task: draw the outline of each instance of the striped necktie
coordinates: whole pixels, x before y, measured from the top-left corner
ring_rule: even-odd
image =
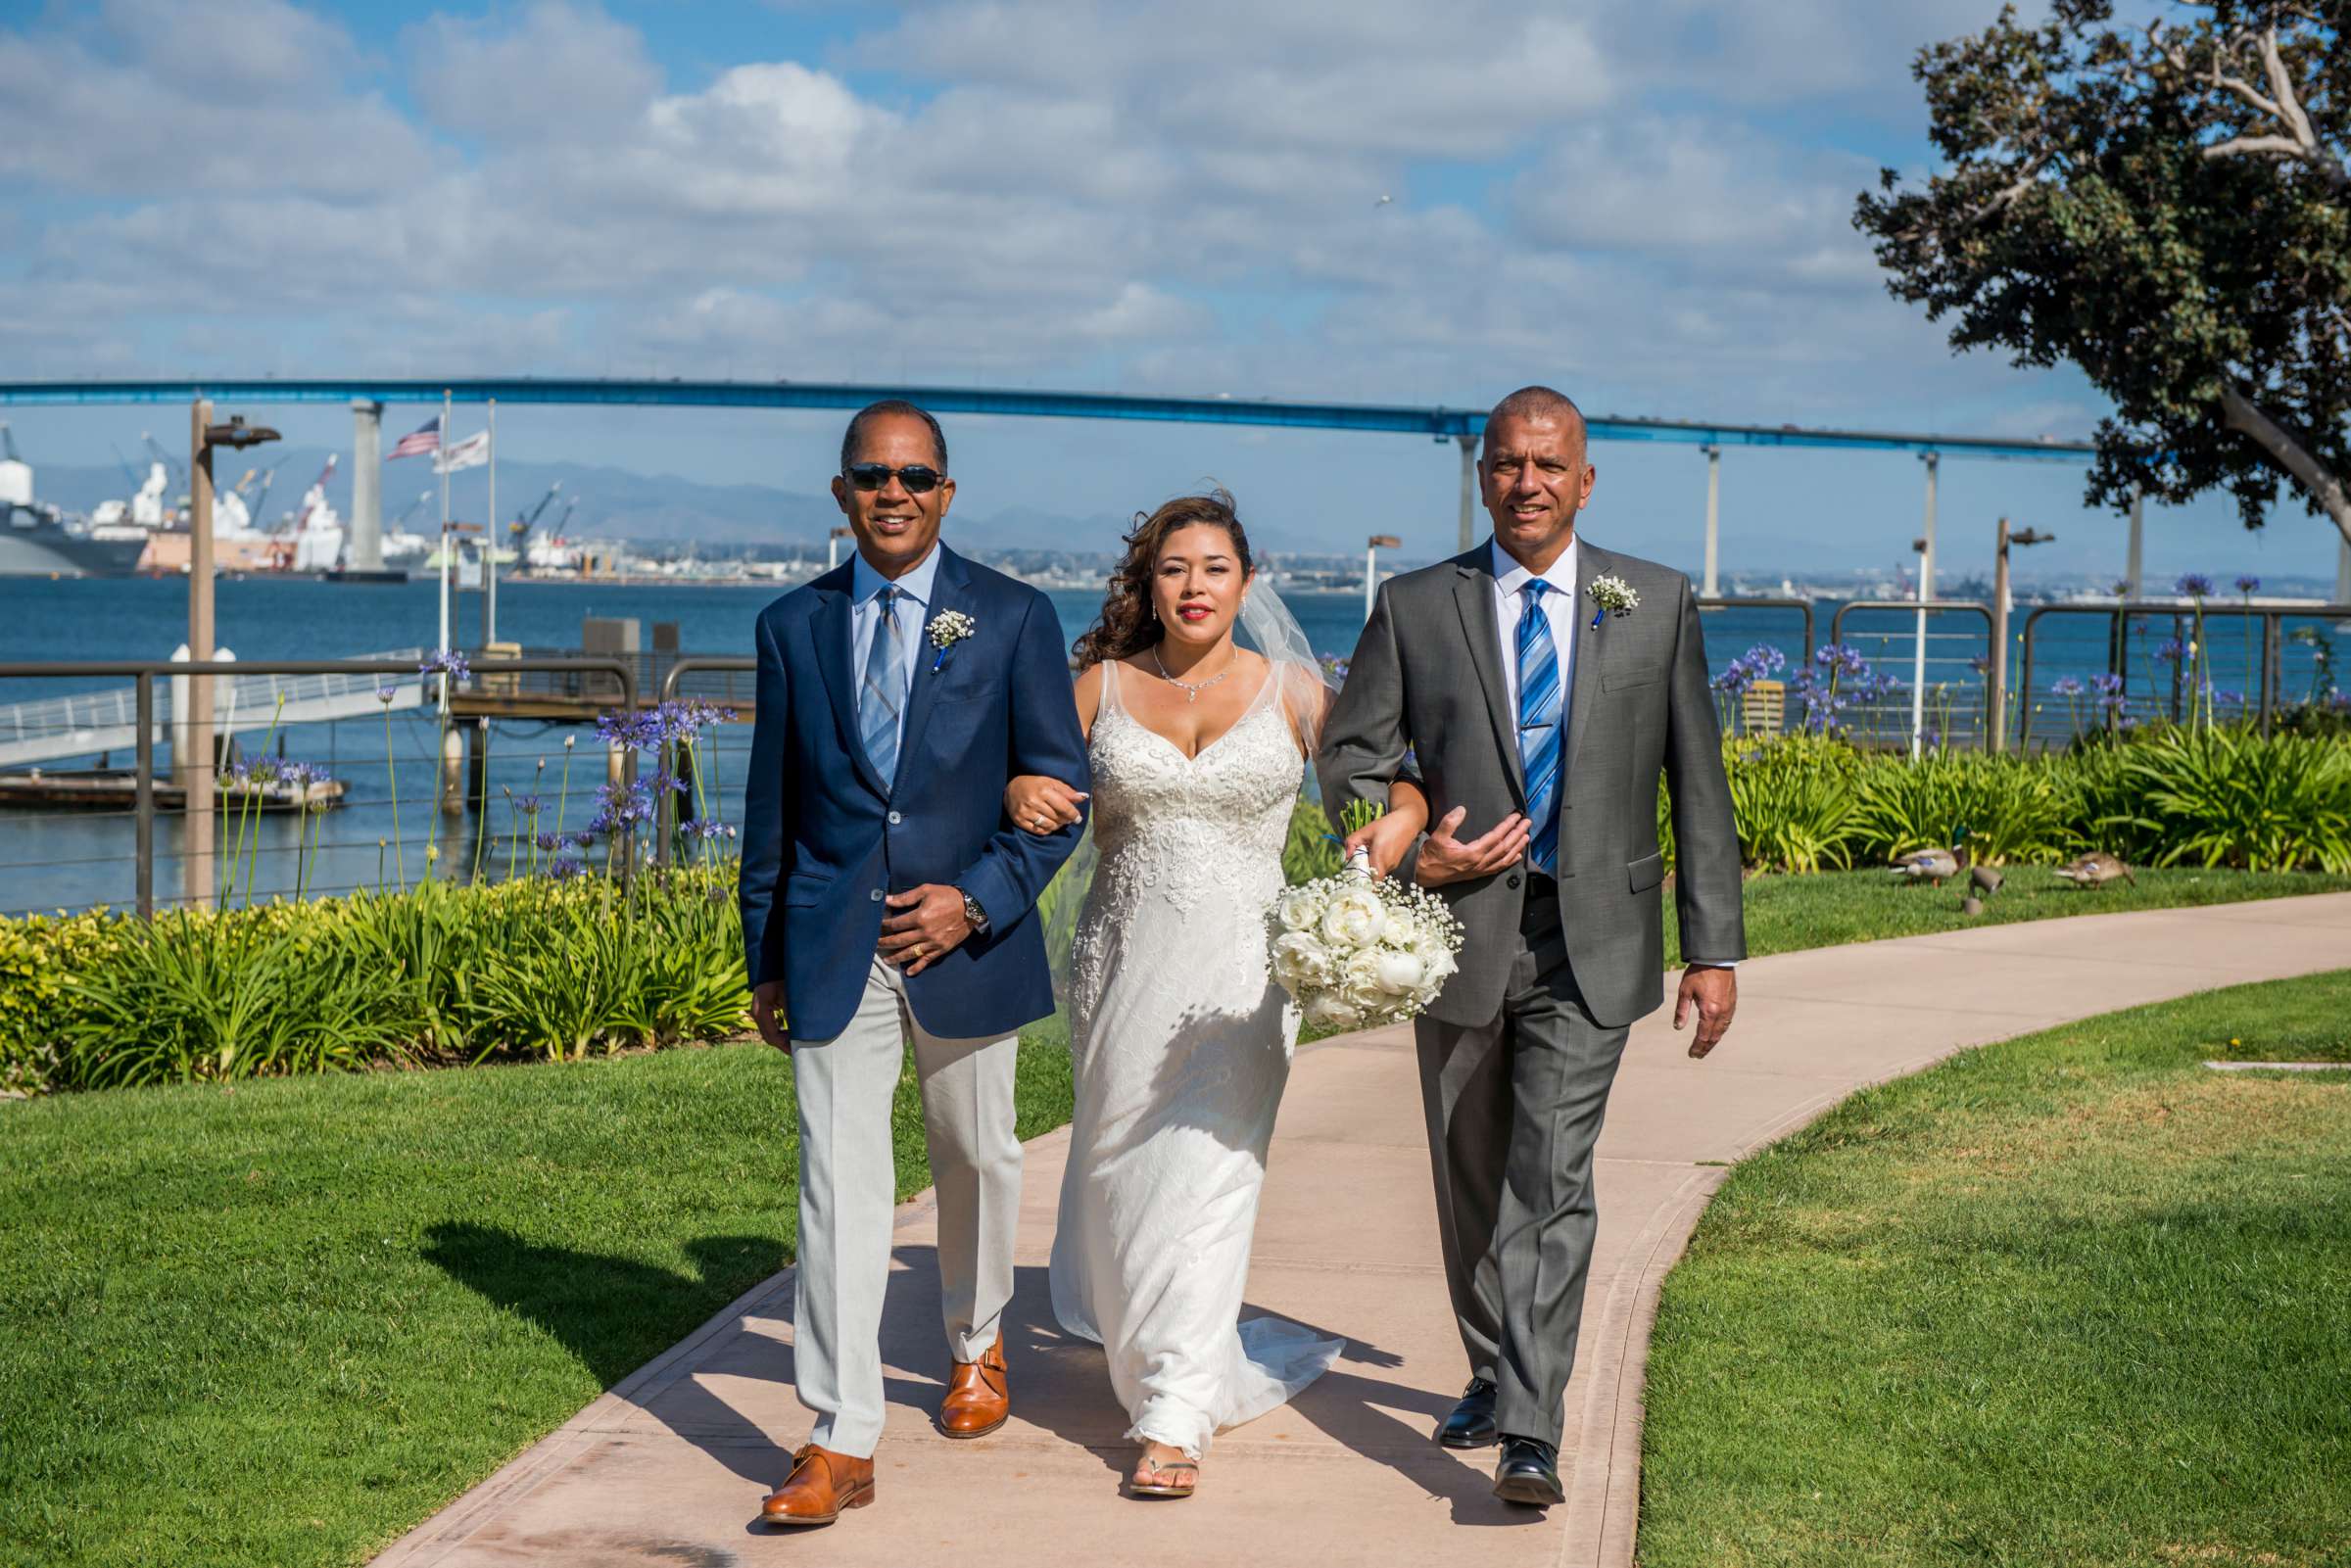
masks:
[[[878,612],[861,687],[859,714],[862,739],[867,755],[884,781],[893,781],[899,742],[899,716],[906,689],[904,641],[893,608],[900,594],[893,585],[884,585],[875,595]]]
[[[1539,577],[1523,585],[1524,602],[1515,630],[1519,696],[1517,722],[1530,833],[1529,858],[1535,869],[1557,876],[1559,822],[1559,789],[1562,759],[1560,722],[1562,693],[1558,655],[1542,597],[1552,586]]]

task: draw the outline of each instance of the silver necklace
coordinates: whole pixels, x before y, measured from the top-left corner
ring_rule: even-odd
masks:
[[[1237,655],[1237,649],[1228,658],[1224,668],[1209,680],[1193,683],[1176,679],[1167,671],[1158,651],[1158,647],[1155,643],[1150,650],[1161,678],[1185,692],[1187,704],[1195,702],[1199,693],[1223,681],[1230,674]]]

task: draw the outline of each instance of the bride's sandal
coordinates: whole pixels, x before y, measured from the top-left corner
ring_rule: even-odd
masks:
[[[1197,1462],[1179,1456],[1154,1461],[1147,1452],[1138,1462],[1128,1481],[1129,1494],[1141,1497],[1182,1498],[1193,1496],[1198,1484],[1199,1466]],[[1149,1482],[1144,1481],[1146,1476],[1156,1478]]]

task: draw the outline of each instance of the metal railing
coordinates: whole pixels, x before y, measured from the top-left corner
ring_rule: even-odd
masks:
[[[2029,746],[2034,737],[2034,678],[2041,624],[2050,617],[2093,616],[2106,618],[2106,674],[2123,681],[2125,698],[2133,675],[2132,621],[2168,621],[2175,643],[2190,641],[2198,614],[2195,605],[2171,600],[2131,600],[2108,604],[2055,604],[2036,606],[2025,614],[2021,627],[2018,729],[2020,745]],[[2245,663],[2249,689],[2240,694],[2263,735],[2268,736],[2284,701],[2284,621],[2351,622],[2351,604],[2290,605],[2248,604],[2214,601],[2202,606],[2206,644],[2200,655],[2208,683],[2216,652],[2236,640],[2214,636],[2214,624],[2258,620],[2260,632]],[[2186,689],[2188,657],[2169,658],[2167,714],[2177,720]]]
[[[1947,613],[1982,617],[1985,634],[1980,641],[1971,634],[1926,631],[1927,643],[1963,641],[1981,649],[1988,657],[1995,619],[1992,607],[1980,601],[1957,599],[1859,599],[1842,603],[1832,616],[1830,642],[1847,645],[1846,621],[1851,613],[1923,612],[1930,617]],[[1930,669],[1966,663],[1973,674],[1972,654],[1937,652],[1930,647],[1921,659],[1918,650],[1918,631],[1915,622],[1908,630],[1870,634],[1889,644],[1906,641],[1912,645],[1912,662],[1908,672],[1897,672],[1905,687],[1926,685],[1916,678],[1921,662]],[[1994,718],[1991,711],[1991,691],[1987,682],[1982,696],[1971,705],[1978,711],[1981,741],[1988,746]],[[1906,689],[1900,700],[1898,737],[1906,744],[1910,735],[1912,696]],[[1875,711],[1869,734],[1876,739],[1884,727],[1874,720],[1889,710],[1883,703]],[[1923,689],[1917,696],[1921,723],[1931,718]]]
[[[672,655],[658,685],[658,701],[665,703],[677,699],[686,677],[706,674],[726,674],[726,689],[731,692],[735,686],[734,677],[741,675],[756,676],[757,659],[741,655]],[[663,789],[657,805],[655,843],[656,864],[666,866],[671,859],[676,825],[677,791]],[[698,684],[695,695],[706,694]]]
[[[1760,596],[1752,597],[1701,596],[1695,600],[1701,612],[1743,609],[1787,610],[1800,613],[1802,625],[1802,660],[1810,659],[1815,641],[1815,614],[1813,602],[1804,598]]]
[[[135,727],[134,835],[136,905],[141,919],[153,919],[156,805],[156,683],[160,677],[342,677],[404,681],[420,679],[413,660],[349,659],[342,660],[119,661],[0,662],[0,680],[126,679],[133,683],[132,712]],[[617,689],[620,706],[631,711],[637,706],[638,687],[635,663],[624,658],[573,654],[568,656],[480,660],[472,665],[472,677],[543,675],[569,676],[583,683],[592,677],[608,678]],[[190,817],[217,810],[213,789],[199,787],[188,790],[184,809]],[[635,756],[623,751],[618,766],[623,783],[634,781]],[[204,757],[204,776],[212,776],[214,760]],[[209,753],[211,737],[201,742]],[[208,859],[217,852],[200,851]]]
[[[755,663],[744,658],[682,653],[667,649],[599,654],[594,657],[627,664],[633,673],[636,692],[661,692],[657,700],[668,700],[677,695],[688,695],[718,703],[748,707],[753,699],[752,682],[735,680],[737,674],[755,670]],[[578,651],[523,646],[522,655],[530,659],[582,656]],[[681,675],[704,676],[680,689]],[[515,689],[523,694],[537,694],[533,686],[525,684]],[[577,697],[580,693],[551,691],[547,693]],[[706,679],[717,674],[724,679]]]

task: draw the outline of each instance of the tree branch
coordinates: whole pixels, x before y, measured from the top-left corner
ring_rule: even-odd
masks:
[[[2340,159],[2323,145],[2301,102],[2280,49],[2275,21],[2258,35],[2242,34],[2214,49],[2208,79],[2214,89],[2236,97],[2280,128],[2268,134],[2241,134],[2202,150],[2206,161],[2249,157],[2300,163],[2314,170],[2338,194],[2351,189],[2351,172]],[[2247,43],[2256,45],[2271,92],[2266,96],[2248,80],[2224,72],[2223,60]],[[2176,51],[2166,51],[2175,66],[2184,68],[2184,56]]]
[[[2351,542],[2351,489],[2333,472],[2245,395],[2233,378],[2224,375],[2219,383],[2226,425],[2252,439],[2323,507],[2347,542]]]

